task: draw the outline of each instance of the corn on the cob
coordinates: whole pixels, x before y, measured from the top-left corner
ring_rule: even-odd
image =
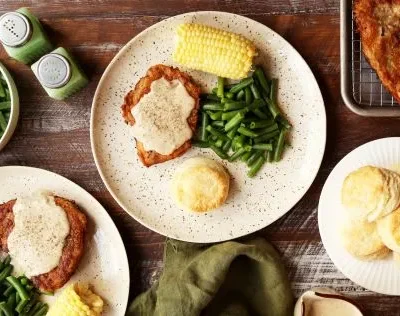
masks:
[[[103,308],[103,300],[97,295],[92,292],[89,288],[88,284],[81,284],[73,284],[67,287],[60,295],[51,307],[47,315],[48,316],[97,316],[101,315]]]
[[[178,39],[175,51],[173,56],[174,61],[190,68],[207,72],[223,77],[233,79],[240,79],[246,77],[251,68],[253,57],[257,55],[256,48],[252,42],[240,35],[204,25],[189,23],[180,25],[177,31]]]

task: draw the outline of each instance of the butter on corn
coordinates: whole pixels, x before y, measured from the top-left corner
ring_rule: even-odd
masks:
[[[247,77],[252,65],[254,56],[257,55],[256,47],[251,41],[240,35],[215,28],[209,26],[191,23],[186,23],[179,26],[177,32],[177,44],[173,57],[174,61],[190,68],[207,72],[214,74],[218,76],[233,79],[241,79]]]
[[[48,311],[47,316],[98,316],[102,314],[103,308],[104,303],[100,296],[97,295],[91,291],[88,284],[81,283],[77,283],[68,286],[60,295],[50,308],[49,313]]]

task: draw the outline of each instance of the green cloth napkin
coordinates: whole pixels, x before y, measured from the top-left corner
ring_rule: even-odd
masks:
[[[279,256],[275,249],[263,239],[258,238],[243,242],[232,241],[211,245],[195,244],[182,242],[168,239],[165,244],[164,263],[164,270],[159,280],[151,289],[137,297],[130,306],[126,315],[131,316],[165,316],[194,316],[198,315],[233,316],[259,315],[266,316],[280,316],[293,315],[293,298],[287,276]]]

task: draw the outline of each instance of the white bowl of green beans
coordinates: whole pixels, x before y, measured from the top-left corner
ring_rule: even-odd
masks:
[[[0,63],[0,149],[1,151],[11,138],[14,132],[17,125],[19,114],[19,98],[17,89],[14,81],[12,77],[4,65]]]

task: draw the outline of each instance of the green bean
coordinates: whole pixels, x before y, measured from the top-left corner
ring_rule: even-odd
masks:
[[[49,308],[49,307],[46,303],[43,307],[42,305],[42,308],[34,314],[32,315],[35,316],[42,316],[46,315]]]
[[[250,166],[250,169],[247,174],[248,174],[249,177],[254,177],[258,172],[261,168],[262,166],[265,162],[265,158],[262,156],[260,156],[255,163]]]
[[[0,274],[0,282],[4,281],[7,277],[11,274],[13,267],[12,265],[9,265],[4,268],[4,269]]]
[[[236,95],[236,100],[242,100],[245,96],[245,92],[244,90],[240,90]]]
[[[250,87],[246,87],[245,90],[245,101],[247,105],[250,105],[253,100],[253,97]]]
[[[10,255],[7,255],[5,259],[3,261],[4,265],[9,265],[11,263],[11,259]]]
[[[222,150],[226,153],[230,150],[232,143],[232,142],[233,141],[229,140],[227,141],[226,141],[222,147]]]
[[[13,286],[12,285],[8,285],[10,286],[3,292],[3,294],[5,297],[9,297],[14,291],[15,293],[15,290]]]
[[[256,85],[254,84],[256,83],[252,83],[250,86],[251,91],[253,95],[254,99],[260,99],[261,97],[261,95]]]
[[[267,98],[266,100],[268,108],[274,119],[277,117],[281,114],[279,109],[275,102]]]
[[[269,151],[272,151],[273,149],[273,148],[272,144],[268,143],[258,143],[253,145],[253,149]]]
[[[225,92],[225,97],[229,99],[233,99],[235,95],[235,94],[231,92],[227,92],[226,94]]]
[[[21,300],[21,299],[18,293],[16,293],[16,304],[18,305]]]
[[[11,107],[11,101],[2,101],[4,102],[0,102],[0,110],[4,110],[12,108]]]
[[[268,127],[275,124],[275,121],[271,119],[267,120],[263,120],[253,121],[250,123],[250,129],[256,129]]]
[[[5,88],[6,98],[5,96],[6,100],[11,100],[10,92],[8,88]]]
[[[246,109],[242,109],[244,110],[236,110],[223,113],[222,112],[221,119],[224,120],[228,120],[228,121],[234,117],[237,113],[246,113]]]
[[[14,314],[12,310],[10,308],[6,303],[6,302],[2,301],[4,302],[0,302],[0,309],[5,315],[6,316],[13,316]]]
[[[255,132],[245,127],[241,126],[240,126],[238,130],[239,133],[246,136],[251,137],[255,137],[259,136],[258,133]]]
[[[11,310],[14,310],[16,306],[16,293],[12,293],[8,298],[7,300],[7,304]]]
[[[248,78],[243,79],[238,83],[232,87],[229,91],[233,93],[236,93],[248,86],[252,84],[253,84],[254,80],[252,77],[248,77]]]
[[[239,125],[244,118],[245,115],[243,113],[239,112],[234,117],[230,119],[224,127],[225,131],[228,132],[234,128]]]
[[[217,94],[218,88],[216,87],[215,86],[212,90],[212,94],[218,95]]]
[[[254,121],[259,121],[260,119],[254,115],[250,114],[248,115],[246,115],[242,122],[248,124],[246,123],[250,123]]]
[[[263,112],[259,109],[253,109],[252,112],[257,116],[262,119],[268,119],[269,117],[268,115]]]
[[[279,129],[278,124],[274,123],[274,124],[268,127],[262,129],[258,129],[257,132],[259,135],[260,136],[266,134],[267,134],[274,131]]]
[[[233,139],[237,133],[237,131],[240,126],[241,125],[238,125],[236,126],[230,130],[227,134],[228,138]]]
[[[246,137],[245,135],[237,135],[233,140],[234,144],[238,147],[236,148],[241,148],[245,145]]]
[[[286,128],[288,130],[289,130],[293,127],[292,126],[288,120],[282,116],[279,116],[278,118],[278,122],[282,124],[282,126]]]
[[[29,300],[21,300],[17,305],[15,309],[15,311],[18,311],[16,312],[21,313],[27,304],[28,304]]]
[[[214,112],[210,111],[206,111],[206,112],[211,119],[214,120],[221,120],[222,114],[223,112],[222,111]]]
[[[220,120],[216,120],[214,121],[210,124],[214,127],[220,128],[224,128],[225,124],[225,122]]]
[[[276,78],[272,78],[274,79],[271,79],[271,88],[269,94],[269,98],[272,102],[276,103],[277,101],[277,88],[278,80]]]
[[[275,130],[271,132],[270,133],[264,134],[255,138],[254,140],[255,144],[262,143],[263,143],[279,135],[279,130]]]
[[[28,302],[24,308],[22,312],[22,313],[26,313],[30,312],[33,307],[36,303],[37,302],[38,294],[35,294],[31,295],[29,300],[28,301]]]
[[[231,162],[233,162],[237,160],[239,158],[246,153],[246,152],[245,148],[239,148],[234,154],[230,156],[228,160]]]
[[[16,289],[22,300],[25,300],[29,298],[29,296],[26,290],[19,280],[13,276],[10,276],[5,279]],[[29,285],[25,286],[28,287],[28,286]]]
[[[216,102],[220,101],[220,98],[214,94],[207,94],[205,98],[209,101],[218,101]]]
[[[259,109],[261,107],[265,106],[266,104],[266,102],[262,99],[258,99],[254,100],[247,108],[250,110],[252,110]]]
[[[208,132],[213,135],[218,137],[219,138],[223,140],[229,140],[229,138],[224,134],[214,128],[210,125],[209,124],[206,128]]]
[[[218,77],[217,86],[217,93],[216,93],[218,97],[222,98],[224,95],[224,83],[225,79],[221,77]]]
[[[31,316],[33,315],[41,309],[45,304],[40,302],[35,302],[37,303],[33,306],[32,307],[28,314],[25,315],[27,316]]]
[[[279,162],[277,161],[281,160],[283,150],[285,141],[286,129],[282,129],[280,132],[279,136],[274,153],[274,161]]]
[[[267,151],[267,155],[266,159],[268,163],[269,161],[269,163],[273,161],[273,150],[271,151]],[[271,146],[273,147],[272,143]]]
[[[7,127],[7,123],[4,116],[2,112],[0,110],[0,128],[4,131],[5,131]]]
[[[7,122],[9,120],[10,116],[10,111],[3,111],[3,114]]]
[[[252,151],[249,151],[247,152],[240,157],[240,160],[244,162],[246,162],[252,154]]]
[[[246,162],[247,165],[249,166],[253,164],[262,154],[263,156],[263,151],[259,150],[254,150],[253,149],[252,154]]]
[[[257,80],[261,87],[267,95],[269,94],[270,90],[270,88],[267,80],[265,76],[264,71],[260,68],[262,67],[257,67],[254,72],[254,76],[258,79]]]
[[[224,108],[224,106],[220,103],[204,103],[202,107],[203,110],[222,111]]]
[[[207,137],[207,132],[206,128],[208,124],[209,118],[208,114],[204,112],[202,114],[201,134],[200,139],[202,141],[206,141]]]
[[[224,104],[224,111],[228,111],[241,109],[247,106],[245,102],[235,101],[231,101]]]
[[[196,140],[192,142],[193,146],[200,148],[208,148],[210,146],[208,142],[206,141],[198,140]]]
[[[35,287],[33,285],[29,284],[24,287],[28,290],[31,290]]]
[[[0,98],[4,98],[6,96],[5,91],[5,90],[2,83],[0,83]]]
[[[224,140],[223,140],[219,138],[220,139],[218,139],[214,142],[214,146],[219,147],[217,148],[221,148],[223,146],[224,142]]]
[[[228,155],[223,151],[219,148],[214,145],[211,145],[210,147],[220,158],[224,159],[228,159]]]

